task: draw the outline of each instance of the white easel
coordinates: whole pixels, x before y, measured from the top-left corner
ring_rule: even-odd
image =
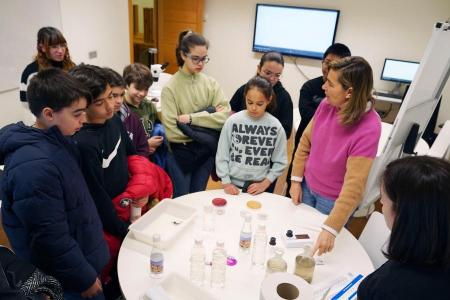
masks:
[[[380,156],[374,162],[367,181],[365,195],[356,213],[357,216],[362,216],[370,213],[374,203],[379,197],[379,177],[389,162],[402,156],[406,139],[414,123],[418,124],[419,128],[416,143],[422,135],[428,123],[442,93],[442,91],[450,75],[450,24],[448,21],[444,23],[436,23],[433,29],[432,35],[411,85],[395,120],[393,126],[392,130]]]

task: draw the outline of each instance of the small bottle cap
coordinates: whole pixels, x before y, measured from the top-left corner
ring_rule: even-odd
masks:
[[[222,207],[220,206],[225,206],[227,204],[227,200],[223,198],[215,198],[212,200],[212,204],[215,206]]]
[[[286,235],[288,237],[293,237],[293,233],[292,230],[287,230]]]
[[[153,237],[153,242],[159,242],[161,238],[160,234],[154,234]]]
[[[264,224],[258,224],[258,229],[261,230],[265,230],[266,229],[266,225]]]
[[[260,221],[266,221],[268,219],[268,215],[265,213],[261,213],[263,212],[257,214],[257,219]]]
[[[216,242],[216,246],[219,247],[224,248],[224,241],[222,240],[217,240]]]
[[[278,255],[282,255],[284,254],[284,250],[280,247],[276,247],[274,250],[274,253]]]
[[[227,265],[229,266],[233,266],[237,264],[237,260],[236,258],[232,256],[228,256],[227,259]]]
[[[241,210],[240,212],[240,216],[243,218],[247,217],[246,216],[247,214],[248,216],[249,212],[245,210]]]
[[[309,245],[305,245],[303,248],[304,253],[303,251],[304,256],[312,257],[312,250],[313,250],[312,246]]]
[[[274,237],[270,237],[270,239],[269,244],[273,246],[277,245],[276,244],[276,238]]]
[[[199,245],[203,244],[203,238],[198,236],[194,238],[195,244]]]

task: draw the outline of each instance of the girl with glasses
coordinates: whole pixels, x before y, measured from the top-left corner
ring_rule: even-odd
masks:
[[[20,94],[20,101],[25,102],[27,101],[26,92],[30,79],[40,71],[52,67],[60,68],[66,71],[72,69],[76,64],[71,60],[66,40],[61,32],[57,29],[53,27],[43,27],[38,31],[37,40],[37,53],[33,62],[28,65],[24,70],[21,77]]]
[[[173,155],[169,155],[168,162],[169,173],[172,178],[174,189],[174,197],[205,190],[214,162],[215,152],[210,150],[203,144],[194,140],[182,132],[177,124],[212,130],[211,139],[218,139],[218,135],[229,114],[229,104],[217,81],[202,72],[208,60],[208,41],[199,34],[189,31],[185,31],[180,34],[176,54],[179,69],[172,77],[168,83],[162,90],[161,100],[162,112],[162,122],[166,131],[166,135]],[[217,144],[217,140],[212,142]]]
[[[257,75],[258,75],[266,79],[270,82],[275,94],[277,105],[267,111],[279,120],[283,127],[287,138],[289,138],[292,130],[293,118],[293,104],[290,95],[282,85],[280,80],[284,67],[284,60],[282,55],[277,52],[267,52],[262,56],[259,64],[257,67]],[[231,109],[232,111],[237,112],[246,109],[244,96],[245,84],[237,90],[230,101]]]

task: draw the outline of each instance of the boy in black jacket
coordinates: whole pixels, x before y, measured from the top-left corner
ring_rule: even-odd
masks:
[[[67,137],[72,135],[81,128],[85,118],[86,103],[92,96],[78,82],[59,69],[47,69],[37,74],[30,82],[27,93],[30,110],[36,117],[36,123],[30,127],[21,122],[9,125],[0,130],[0,164],[6,165],[2,181],[2,220],[5,231],[16,254],[23,259],[30,262],[48,274],[58,279],[63,285],[65,299],[81,299],[86,297],[104,300],[101,284],[98,277],[110,257],[102,233],[102,225],[77,160],[77,149]]]
[[[127,234],[130,223],[119,218],[112,201],[115,197],[124,192],[129,181],[128,162],[128,156],[137,154],[120,117],[114,114],[114,99],[109,82],[109,77],[102,68],[91,65],[80,65],[68,72],[86,87],[92,93],[92,99],[86,110],[87,122],[83,127],[74,137],[80,151],[82,159],[82,170],[103,224],[104,236],[108,244],[111,258],[110,262],[102,274],[102,281],[105,286],[106,295],[115,298],[120,294],[115,265],[120,243]],[[123,202],[124,207],[130,206],[128,202]]]
[[[137,153],[119,117],[114,114],[114,99],[112,95],[112,90],[108,83],[108,75],[99,67],[91,65],[80,65],[68,72],[89,90],[92,95],[92,101],[88,103],[86,111],[87,120],[82,129],[73,137],[80,151],[82,170],[87,182],[88,186],[96,205],[105,230],[110,233],[123,239],[127,235],[129,223],[120,220],[113,206],[112,199],[124,191],[129,179],[127,157]]]

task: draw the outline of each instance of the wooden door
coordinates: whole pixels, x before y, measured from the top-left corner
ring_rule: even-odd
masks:
[[[157,0],[158,18],[158,63],[162,63],[169,62],[169,65],[165,72],[173,74],[178,70],[178,66],[176,62],[175,49],[178,42],[178,36],[180,32],[189,29],[198,33],[202,33],[203,27],[204,0]]]

